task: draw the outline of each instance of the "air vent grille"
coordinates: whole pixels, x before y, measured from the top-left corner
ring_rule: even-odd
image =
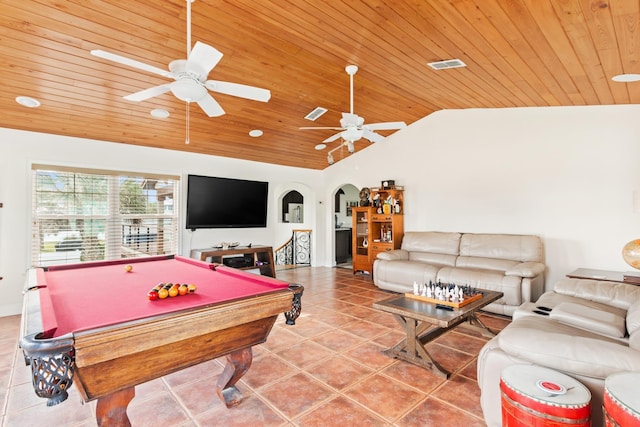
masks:
[[[316,107],[316,108],[306,115],[304,118],[308,120],[314,121],[328,111],[326,108],[318,107]]]
[[[453,68],[466,67],[466,64],[462,61],[458,59],[449,59],[451,60],[446,60],[435,62],[428,63],[429,66],[435,70],[439,70]]]

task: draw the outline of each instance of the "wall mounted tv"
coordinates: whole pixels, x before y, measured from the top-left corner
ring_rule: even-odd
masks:
[[[227,178],[192,175],[188,175],[186,229],[213,228],[266,228],[267,221],[268,182],[255,181]]]

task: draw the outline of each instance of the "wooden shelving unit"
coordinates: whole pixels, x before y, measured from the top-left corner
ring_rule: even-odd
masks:
[[[378,253],[400,248],[404,232],[404,226],[403,213],[404,207],[403,190],[395,189],[380,189],[374,188],[371,192],[371,198],[374,206],[353,208],[352,260],[354,273],[361,272],[373,273],[373,263]]]

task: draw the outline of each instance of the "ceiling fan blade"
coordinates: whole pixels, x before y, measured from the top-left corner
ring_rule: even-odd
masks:
[[[220,116],[225,114],[225,112],[218,102],[210,95],[208,94],[196,102],[209,117],[213,117]]]
[[[198,41],[194,46],[190,53],[185,66],[186,72],[193,72],[200,75],[205,79],[208,74],[217,64],[223,56],[221,52],[214,48]]]
[[[406,127],[406,123],[404,122],[384,122],[380,123],[376,123],[364,125],[366,126],[364,127],[370,130],[392,130],[404,128]]]
[[[375,143],[384,141],[385,137],[374,132],[370,130],[365,129],[363,132],[363,137],[369,140],[370,141]]]
[[[208,80],[206,83],[206,87],[212,91],[229,95],[264,102],[269,101],[271,94],[269,90],[246,85],[222,81]]]
[[[332,142],[340,138],[342,134],[342,132],[338,132],[340,133],[335,134],[332,136],[324,140],[323,143],[327,143]]]
[[[337,127],[300,127],[299,130],[336,130],[341,131],[345,129],[338,127]]]
[[[148,99],[165,93],[170,91],[171,83],[153,87],[131,94],[123,97],[130,101],[134,101],[138,102],[143,101]]]
[[[174,77],[169,71],[158,68],[126,57],[101,50],[91,50],[91,54],[95,56],[135,68],[137,68],[151,73],[160,75],[164,77]]]

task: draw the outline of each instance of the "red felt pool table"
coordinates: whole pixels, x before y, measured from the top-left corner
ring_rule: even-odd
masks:
[[[47,405],[54,405],[67,399],[67,389],[74,381],[84,401],[97,399],[96,414],[98,425],[130,425],[126,412],[127,405],[134,396],[134,386],[207,360],[227,355],[227,364],[216,385],[218,395],[229,407],[238,404],[243,397],[235,384],[249,368],[252,358],[251,346],[265,342],[279,314],[284,312],[288,324],[294,324],[301,310],[302,287],[274,279],[178,256],[167,256],[59,266],[30,270],[24,302],[21,346],[27,363],[31,365],[34,387],[38,395],[49,399]],[[159,282],[196,284],[196,293],[151,301],[146,295]],[[127,273],[126,265],[134,268]]]

